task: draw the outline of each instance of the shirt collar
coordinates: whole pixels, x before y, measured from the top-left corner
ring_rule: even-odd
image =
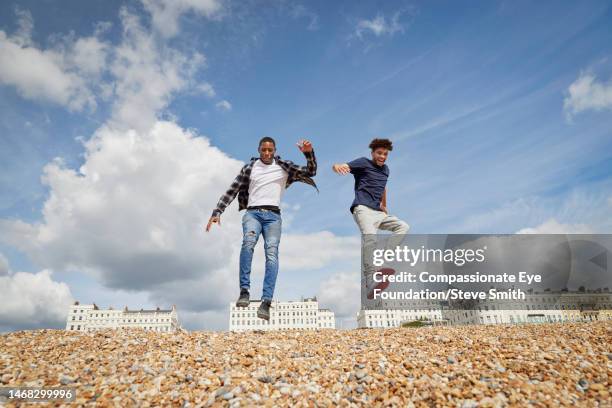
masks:
[[[260,157],[252,157],[251,160],[251,162],[254,162],[260,159]],[[281,160],[281,157],[279,156],[275,156],[274,158],[277,162]]]

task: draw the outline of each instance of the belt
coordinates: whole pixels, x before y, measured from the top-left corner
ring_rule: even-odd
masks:
[[[247,207],[247,210],[260,210],[273,212],[277,214],[279,214],[281,213],[280,208],[276,206],[271,206],[264,205],[260,206],[251,206]]]

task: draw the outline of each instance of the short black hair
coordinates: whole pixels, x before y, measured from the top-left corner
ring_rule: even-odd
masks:
[[[376,138],[371,141],[369,148],[373,151],[379,148],[384,148],[390,151],[394,150],[393,149],[392,142],[388,139],[380,139]]]
[[[275,140],[273,138],[269,137],[266,136],[266,137],[261,138],[259,142],[258,147],[259,147],[265,142],[271,142],[276,148]]]

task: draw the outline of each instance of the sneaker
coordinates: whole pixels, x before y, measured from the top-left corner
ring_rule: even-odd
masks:
[[[265,320],[269,321],[270,317],[270,312],[271,300],[262,300],[257,312],[257,317]]]
[[[248,307],[250,302],[249,297],[250,297],[249,292],[247,289],[241,289],[240,295],[236,303],[236,307]]]

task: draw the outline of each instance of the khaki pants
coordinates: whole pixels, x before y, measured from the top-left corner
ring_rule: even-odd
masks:
[[[363,205],[358,205],[353,210],[353,216],[359,228],[362,235],[377,234],[377,229],[391,231],[395,234],[407,234],[409,229],[409,225],[395,216],[386,214],[382,211],[377,211]]]
[[[380,247],[393,249],[401,243],[403,239],[403,235],[408,233],[409,225],[395,216],[386,214],[385,212],[374,210],[366,206],[358,205],[353,210],[353,217],[360,230],[362,238],[362,304],[375,285],[373,278],[376,268],[372,263],[372,253],[375,248]],[[393,232],[389,239],[385,239],[380,243],[377,234],[379,229]]]

